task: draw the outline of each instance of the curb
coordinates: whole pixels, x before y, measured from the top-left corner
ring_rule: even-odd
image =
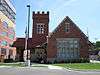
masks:
[[[0,68],[10,68],[14,66],[12,66],[0,66]]]
[[[68,71],[76,71],[87,72],[100,72],[100,70],[92,70],[88,69],[90,70],[81,69],[77,69],[67,68],[62,68]]]
[[[50,65],[48,65],[48,68],[51,69],[55,69],[62,70],[64,68],[62,67]]]

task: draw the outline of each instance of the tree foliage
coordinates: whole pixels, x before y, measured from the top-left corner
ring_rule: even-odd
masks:
[[[100,41],[96,41],[95,46],[95,50],[100,50]]]
[[[97,48],[100,47],[100,41],[98,41],[97,40],[96,45]]]

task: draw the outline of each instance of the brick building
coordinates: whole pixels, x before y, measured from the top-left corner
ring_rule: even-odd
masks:
[[[15,40],[15,16],[16,12],[14,7],[10,1],[11,0],[0,0],[0,61],[3,61],[5,59],[13,59],[14,61],[16,54],[16,48],[14,47],[12,47],[12,45]]]
[[[33,12],[33,16],[32,17],[33,21],[32,38],[29,38],[28,43],[28,49],[32,50],[31,51],[31,61],[40,61],[42,60],[50,62],[59,61],[57,62],[63,61],[70,60],[68,59],[73,59],[88,58],[89,56],[88,51],[91,47],[90,43],[87,36],[83,33],[73,21],[72,21],[67,15],[64,19],[57,27],[52,33],[49,33],[49,12],[46,13],[42,12],[43,13],[37,12],[38,13]],[[14,45],[15,45],[19,52],[18,54],[22,56],[23,54],[25,43],[25,38],[18,38],[15,43]],[[23,59],[24,58],[20,59],[23,60]]]
[[[56,61],[54,60],[59,61],[65,61],[69,59],[73,59],[88,58],[89,56],[88,51],[90,48],[90,44],[88,43],[90,43],[87,36],[78,28],[80,27],[77,27],[77,26],[68,16],[64,18],[64,19],[51,34],[50,34],[48,38],[47,51],[47,58],[48,56],[47,60],[50,61]]]

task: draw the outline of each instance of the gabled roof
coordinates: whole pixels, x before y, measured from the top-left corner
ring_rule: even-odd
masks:
[[[60,28],[62,24],[63,25],[62,23],[66,21],[67,20],[72,23],[73,23],[73,24],[81,33],[85,38],[88,38],[77,25],[76,25],[67,15],[61,22],[54,30],[50,35],[51,37],[55,32],[56,34],[56,32],[59,28],[59,26]]]

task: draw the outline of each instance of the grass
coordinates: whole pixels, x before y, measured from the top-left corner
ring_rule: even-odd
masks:
[[[64,63],[62,64],[52,64],[55,66],[60,66],[65,68],[69,68],[79,70],[100,70],[100,63],[67,63],[69,64]],[[25,65],[21,63],[0,63],[0,66],[6,66],[19,67],[25,67]],[[31,66],[34,67],[46,67],[48,66],[35,65]]]
[[[76,69],[85,70],[100,70],[100,63],[73,63],[71,64],[53,64],[56,66],[60,66],[66,68]]]
[[[0,66],[7,66],[18,67],[24,67],[24,64],[20,63],[0,63]]]

